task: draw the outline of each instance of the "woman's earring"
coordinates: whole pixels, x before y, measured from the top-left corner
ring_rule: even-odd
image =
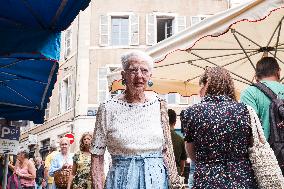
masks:
[[[126,80],[124,79],[122,79],[121,83],[122,81],[122,85],[126,85]]]
[[[153,83],[150,79],[148,82],[148,86],[151,87],[153,86]]]

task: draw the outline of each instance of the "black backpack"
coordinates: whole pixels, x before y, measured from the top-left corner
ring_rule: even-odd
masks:
[[[256,87],[266,95],[271,101],[271,103],[269,109],[270,130],[270,135],[268,141],[272,149],[273,149],[279,164],[283,174],[284,174],[284,100],[279,98],[271,89],[264,84],[259,82],[252,85]]]

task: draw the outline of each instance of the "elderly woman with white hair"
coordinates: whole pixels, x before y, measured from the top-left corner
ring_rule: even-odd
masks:
[[[50,176],[55,177],[55,172],[58,171],[62,170],[67,169],[71,170],[73,163],[73,153],[70,153],[69,151],[70,143],[68,138],[66,137],[62,137],[59,142],[60,148],[60,153],[57,153],[52,160],[50,168],[49,173]],[[61,182],[66,182],[65,184],[67,189],[68,179],[69,178],[60,178],[63,181]],[[57,184],[56,183],[53,184],[53,189],[58,188],[60,187],[55,185]],[[55,178],[55,180],[58,179],[58,178]]]
[[[171,186],[173,188],[181,186],[175,163],[170,135],[170,129],[167,116],[167,110],[165,102],[159,98],[156,93],[150,92],[145,92],[146,87],[154,85],[151,80],[153,65],[153,59],[145,53],[141,51],[132,51],[121,57],[123,71],[121,72],[123,85],[127,88],[123,93],[101,104],[98,110],[91,151],[92,155],[91,161],[92,182],[93,188],[100,189],[104,188],[109,189],[166,189]],[[104,155],[106,147],[112,156],[112,163],[105,181],[103,172],[104,168]]]

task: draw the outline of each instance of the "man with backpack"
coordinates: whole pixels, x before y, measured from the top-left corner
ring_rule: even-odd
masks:
[[[256,75],[255,73],[257,83],[250,86],[242,92],[241,97],[241,101],[250,106],[254,108],[259,117],[261,121],[265,136],[274,151],[279,163],[283,174],[284,170],[284,106],[284,85],[280,81],[280,68],[278,63],[276,59],[272,57],[264,57],[256,63],[256,69]]]

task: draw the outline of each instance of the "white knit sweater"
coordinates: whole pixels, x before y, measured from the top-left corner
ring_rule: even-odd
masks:
[[[98,155],[104,155],[106,146],[111,155],[137,155],[145,153],[161,151],[164,142],[162,126],[161,126],[160,103],[156,95],[146,93],[148,101],[142,104],[128,103],[119,99],[119,96],[115,97],[100,105],[97,116],[91,153]]]

